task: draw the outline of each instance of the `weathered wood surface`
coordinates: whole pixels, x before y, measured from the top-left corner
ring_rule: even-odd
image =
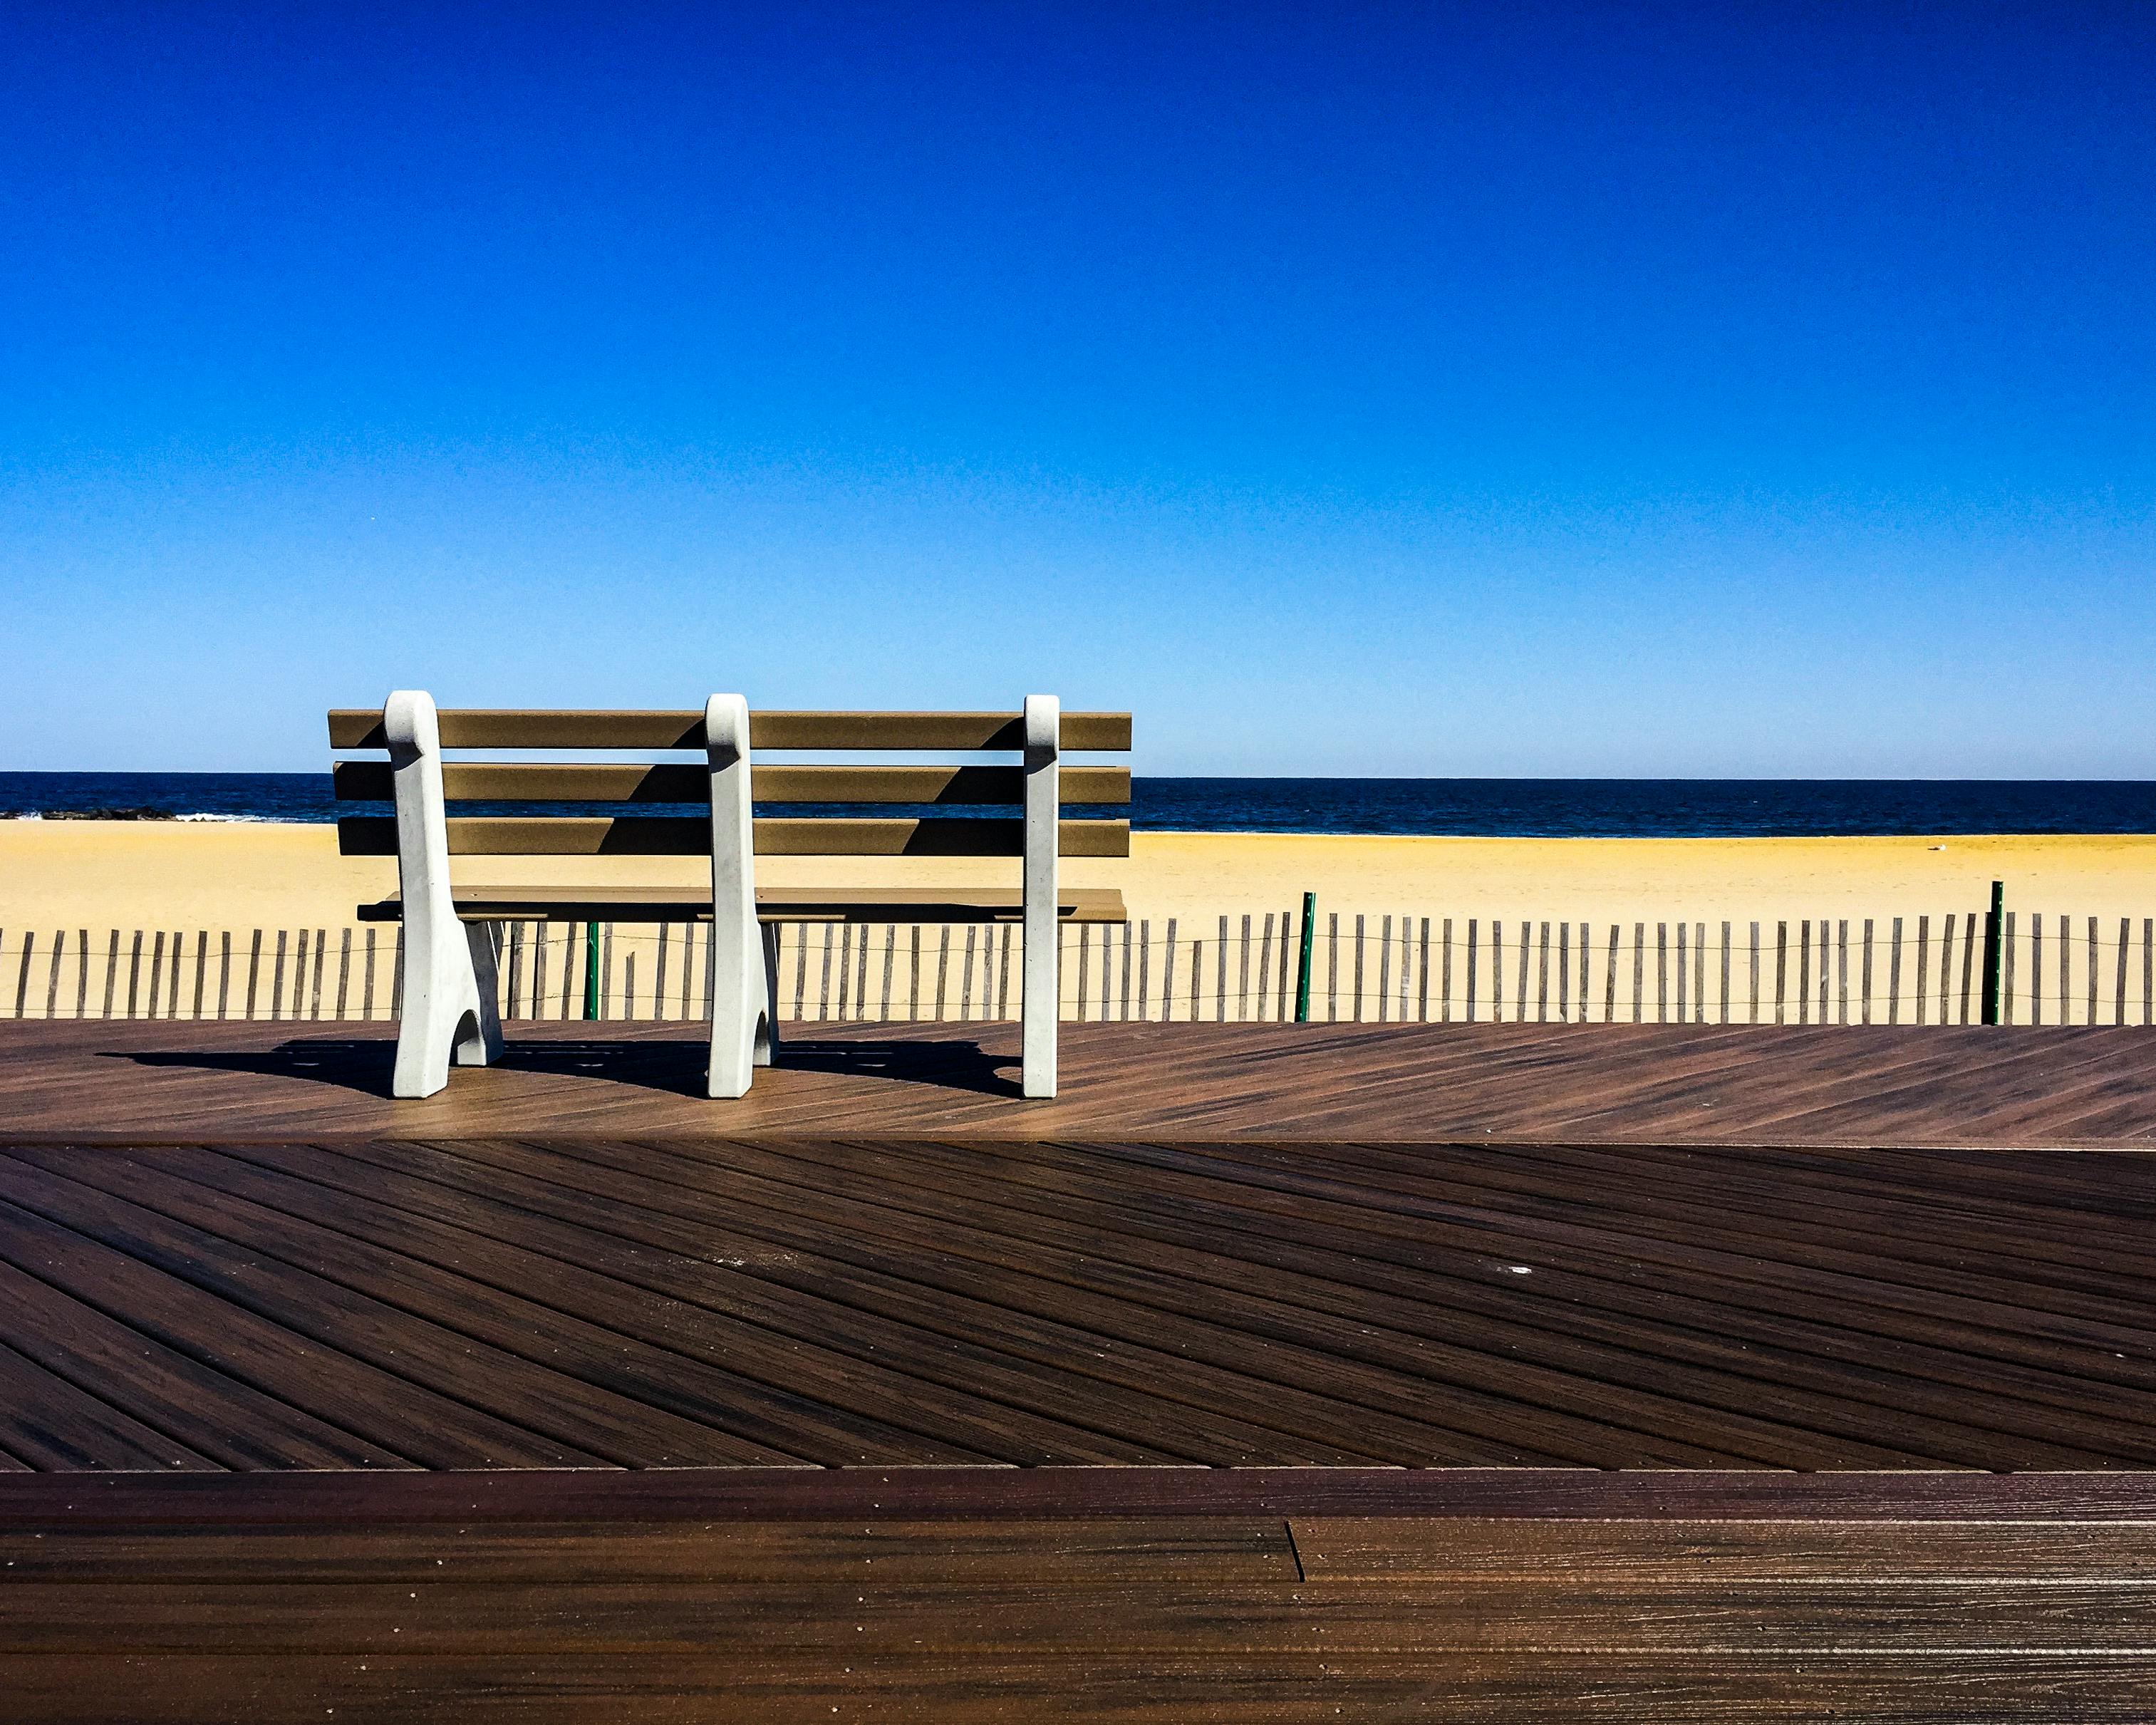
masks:
[[[1015,1027],[983,1023],[793,1024],[781,1061],[741,1101],[716,1105],[701,1094],[703,1047],[692,1024],[519,1021],[501,1065],[466,1070],[438,1097],[393,1103],[387,1096],[393,1027],[377,1023],[0,1020],[0,1140],[166,1142],[179,1139],[494,1136],[562,1132],[650,1137],[790,1133],[1013,1139],[1163,1137],[1184,1142],[1538,1142],[2134,1149],[2156,1143],[2156,1037],[2133,1027],[1902,1027],[1087,1023],[1065,1026],[1063,1093],[1052,1101],[1019,1101]],[[867,987],[870,956],[864,947],[848,955]],[[874,964],[888,971],[894,955],[879,942]]]
[[[969,1038],[817,1041],[758,1081],[766,1110],[692,1097],[695,1051],[674,1040],[524,1039],[524,1065],[461,1072],[445,1099],[393,1106],[377,1095],[387,1054],[380,1039],[162,1024],[10,1026],[0,1170],[0,1287],[8,1297],[0,1455],[37,1469],[1138,1464],[1688,1468],[2102,1470],[2156,1467],[2156,1160],[2011,1149],[2035,1117],[1992,1065],[2005,1120],[1988,1148],[1715,1147],[1699,1096],[1801,1076],[1748,1071],[1717,1030],[1625,1033],[1645,1123],[1690,1084],[1693,1142],[1570,1142],[1561,1111],[1541,1145],[1430,1132],[1414,1117],[1448,1086],[1397,1086],[1346,1064],[1328,1125],[1281,1117],[1358,1045],[1391,1039],[1458,1055],[1456,1031],[1154,1030],[1196,1131],[1161,1131],[1131,1093],[1155,1082],[1118,1024],[1074,1029],[1076,1049],[1116,1057],[1053,1106],[1011,1101]],[[2056,1103],[2076,1093],[2041,1050],[2107,1034],[2053,1032],[2023,1050],[2025,1097]],[[1808,1074],[1834,1130],[1845,1130],[1856,1075],[1826,1065]],[[1887,1062],[1875,1087],[1938,1106],[1938,1085]],[[1864,1038],[1783,1033],[1785,1045],[1849,1050]],[[1486,1027],[1466,1037],[1494,1059],[1505,1039]],[[1517,1071],[1491,1084],[1520,1107]]]
[[[959,1025],[818,1027],[737,1106],[695,1095],[701,1050],[675,1026],[548,1026],[427,1103],[391,1106],[381,1028],[157,1022],[0,1025],[0,1715],[33,1720],[2145,1720],[2156,1677],[2156,1160],[2024,1146],[2147,1142],[2153,1047],[2136,1031],[1086,1024],[1067,1030],[1065,1096],[1029,1106],[1010,1096],[1010,1033]]]
[[[1175,1654],[1144,1647],[1087,1652],[868,1648],[749,1656],[303,1654],[28,1656],[9,1662],[22,1717],[57,1725],[81,1722],[320,1721],[326,1714],[379,1724],[501,1717],[555,1725],[563,1722],[757,1722],[757,1725],[823,1725],[847,1716],[936,1725],[1022,1720],[1182,1722],[1444,1720],[1466,1725],[1730,1725],[1730,1722],[1855,1720],[1941,1725],[2148,1720],[2151,1661],[2133,1651],[1899,1654],[1878,1651],[1625,1654],[1558,1647],[1532,1652],[1326,1652],[1315,1605],[1295,1651]],[[1126,1609],[1134,1620],[1146,1603],[1141,1594]]]
[[[2099,1545],[2107,1523],[2156,1528],[2156,1471],[1634,1471],[1521,1468],[1262,1467],[1232,1469],[1137,1466],[1111,1468],[701,1468],[649,1470],[311,1471],[52,1473],[0,1471],[0,1529],[90,1528],[123,1540],[133,1529],[200,1527],[242,1532],[295,1526],[568,1524],[936,1522],[1006,1523],[1284,1517],[1384,1541],[1383,1522],[1424,1523],[1440,1541],[1458,1523],[1594,1522],[1605,1540],[1623,1538],[1625,1525],[1681,1522],[1694,1543],[1710,1523],[1770,1523],[1786,1546],[1809,1536],[1869,1542],[1876,1524],[1922,1524],[1951,1547],[1959,1523],[1998,1527],[2003,1538],[2051,1525],[2075,1527]]]
[[[937,1469],[881,1482],[901,1497],[934,1496],[937,1512],[764,1519],[737,1490],[697,1502],[705,1473],[685,1476],[674,1519],[521,1515],[388,1520],[402,1482],[371,1478],[337,1510],[283,1524],[247,1518],[267,1483],[241,1480],[177,1507],[138,1489],[131,1522],[41,1521],[0,1507],[0,1666],[13,1716],[48,1721],[285,1719],[815,1720],[863,1716],[907,1720],[1300,1721],[1319,1717],[1626,1722],[1853,1719],[1943,1722],[2143,1718],[2156,1671],[2155,1526],[2058,1517],[1947,1522],[1781,1518],[1764,1493],[1741,1518],[1614,1522],[1526,1512],[1340,1518],[1296,1483],[1264,1506],[1084,1510],[1044,1519],[998,1513],[994,1475]],[[459,1480],[470,1498],[492,1500],[498,1476]],[[585,1497],[575,1476],[533,1476]],[[205,1496],[223,1500],[219,1520],[198,1518]]]

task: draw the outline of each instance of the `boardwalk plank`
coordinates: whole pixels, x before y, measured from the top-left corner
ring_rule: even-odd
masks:
[[[216,1464],[100,1399],[13,1348],[0,1343],[0,1453],[13,1467],[45,1471],[212,1469]]]
[[[2133,1028],[1861,1027],[1859,1034],[1798,1025],[1164,1024],[1132,1021],[1066,1026],[1059,1098],[1017,1107],[1015,1029],[999,1024],[820,1024],[798,1035],[748,1096],[720,1108],[728,1132],[828,1135],[834,1113],[862,1134],[1025,1138],[1115,1136],[1317,1142],[1535,1141],[2029,1147],[2156,1144],[2156,1047]],[[0,1137],[13,1141],[172,1142],[193,1138],[449,1137],[562,1131],[631,1136],[699,1135],[713,1128],[715,1106],[701,1094],[702,1045],[675,1024],[520,1024],[501,1067],[458,1071],[448,1090],[424,1101],[389,1101],[388,1025],[8,1020]]]
[[[5,1261],[0,1261],[0,1307],[7,1312],[6,1339],[14,1348],[221,1466],[235,1470],[408,1467],[413,1464],[150,1336]],[[90,1466],[107,1469],[121,1464],[102,1451]]]
[[[649,1342],[691,1314],[649,1310],[649,1301],[598,1299],[596,1318],[562,1308],[564,1267],[544,1280],[507,1276],[550,1294],[545,1305],[483,1279],[498,1260],[480,1255],[459,1272],[343,1234],[293,1209],[273,1209],[228,1186],[215,1191],[177,1178],[147,1159],[108,1154],[40,1189],[95,1187],[107,1202],[78,1202],[72,1212],[154,1248],[190,1251],[197,1266],[232,1266],[216,1284],[230,1286],[244,1275],[249,1300],[283,1322],[315,1326],[328,1338],[327,1308],[348,1307],[356,1317],[379,1301],[400,1315],[368,1314],[394,1327],[399,1368],[447,1386],[459,1383],[531,1424],[630,1466],[736,1465],[798,1458],[839,1466],[870,1459],[901,1464],[946,1463],[986,1458],[930,1440],[897,1425],[827,1408],[793,1387],[778,1388]],[[451,1370],[434,1379],[433,1347],[444,1343]],[[33,1164],[61,1153],[16,1152]],[[8,1190],[8,1170],[0,1166],[0,1191]]]
[[[1559,1649],[1641,1654],[2130,1653],[2156,1661],[2156,1590],[2089,1582],[1871,1581],[1845,1574],[1825,1583],[1735,1579],[1654,1585],[1626,1578],[1548,1584],[1410,1579],[1177,1582],[1075,1589],[981,1580],[960,1589],[916,1582],[636,1584],[574,1579],[532,1583],[234,1583],[201,1589],[90,1582],[0,1588],[0,1645],[17,1654],[94,1654],[109,1648],[112,1623],[125,1622],[129,1645],[146,1652],[488,1656],[505,1661],[566,1655],[767,1657],[782,1651],[852,1654],[865,1661],[918,1651],[1077,1656],[1103,1648],[1168,1656],[1289,1655],[1321,1645],[1328,1654],[1535,1653]]]
[[[11,1202],[0,1202],[0,1258],[90,1303],[125,1310],[130,1323],[151,1338],[426,1466],[603,1465],[601,1457],[542,1435],[498,1414],[386,1369],[195,1284],[181,1269],[191,1260],[186,1248],[167,1249],[150,1230],[131,1231],[124,1222],[102,1230],[102,1238]],[[69,1203],[59,1183],[13,1162],[0,1161],[0,1191],[29,1196],[100,1230],[97,1201]],[[319,1288],[320,1305],[307,1307],[311,1327],[346,1331],[329,1319],[348,1301]],[[396,1325],[373,1332],[392,1348],[408,1333],[408,1326]],[[244,1265],[210,1270],[235,1280],[246,1273]]]
[[[1858,1718],[1883,1725],[2026,1725],[2025,1722],[2146,1720],[2149,1668],[2143,1659],[2015,1652],[1943,1659],[1922,1655],[1625,1655],[1557,1650],[1523,1656],[1236,1651],[1227,1655],[1148,1656],[1103,1650],[1080,1657],[1007,1652],[884,1653],[867,1666],[850,1652],[776,1658],[545,1655],[520,1658],[307,1656],[132,1655],[122,1664],[98,1656],[22,1656],[10,1668],[23,1707],[50,1725],[131,1719],[126,1697],[157,1693],[161,1720],[180,1725],[234,1718],[318,1719],[331,1712],[383,1725],[497,1716],[542,1725],[599,1719],[640,1725],[741,1719],[778,1725],[829,1725],[834,1696],[870,1717],[964,1725],[1016,1718],[1161,1725],[1276,1725],[1337,1715],[1382,1724],[1439,1717],[1459,1725],[1724,1725]]]
[[[496,1204],[484,1183],[462,1196],[436,1183],[402,1176],[346,1155],[264,1147],[245,1157],[190,1157],[186,1177],[214,1191],[254,1199],[433,1265],[454,1266],[506,1286],[539,1287],[620,1329],[664,1337],[670,1350],[738,1373],[756,1368],[799,1395],[811,1393],[860,1421],[902,1408],[906,1425],[976,1458],[1042,1463],[1132,1462],[1175,1459],[1171,1452],[1023,1411],[999,1399],[1023,1389],[1007,1361],[983,1351],[1002,1369],[969,1378],[976,1394],[941,1393],[935,1381],[897,1371],[891,1363],[922,1340],[901,1326],[872,1324],[850,1308],[825,1299],[773,1294],[748,1262],[768,1250],[743,1234],[703,1235],[701,1256],[666,1251]],[[896,1460],[912,1435],[875,1423],[856,1430],[890,1431],[891,1445],[878,1459]],[[953,1345],[951,1364],[967,1363]],[[836,1345],[853,1337],[856,1353]]]

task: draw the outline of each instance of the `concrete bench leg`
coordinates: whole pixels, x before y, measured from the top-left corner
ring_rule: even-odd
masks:
[[[737,977],[732,986],[721,975],[714,1000],[708,1092],[712,1098],[735,1099],[747,1094],[755,1067],[771,1064],[771,1042],[762,979],[751,975]]]
[[[1060,702],[1055,696],[1028,696],[1024,706],[1024,963],[1021,999],[1023,1060],[1022,1094],[1028,1098],[1053,1098],[1057,1091],[1057,1034],[1060,1004],[1059,850],[1060,846]]]
[[[713,932],[711,943],[712,1012],[708,1092],[712,1098],[737,1098],[747,1093],[755,1066],[771,1064],[776,1021],[775,931],[760,930],[756,911],[753,871],[748,711],[742,696],[719,694],[707,701],[706,726],[712,828]]]
[[[415,950],[428,943],[414,939],[408,924],[406,945],[407,965],[392,1094],[402,1099],[429,1096],[446,1086],[450,1065],[483,1066],[499,1060],[503,1048],[497,1002],[497,971],[492,925],[477,922],[464,925],[462,935],[436,944],[431,962]]]
[[[501,1055],[493,927],[485,923],[462,924],[456,915],[450,885],[437,716],[434,702],[424,691],[393,691],[384,706],[384,731],[392,762],[398,842],[399,886],[404,920],[402,1005],[392,1094],[399,1098],[427,1097],[446,1086],[451,1060],[466,1066],[490,1064]]]

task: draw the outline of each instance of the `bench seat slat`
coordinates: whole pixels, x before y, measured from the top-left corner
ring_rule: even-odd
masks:
[[[443,709],[438,714],[440,744],[446,748],[703,749],[704,714],[696,710],[594,711]],[[1015,713],[803,711],[760,710],[750,714],[751,749],[1017,750],[1022,747],[1023,717]],[[1131,748],[1131,716],[1128,713],[1064,712],[1059,736],[1063,750],[1118,752]],[[331,746],[340,750],[384,747],[380,708],[332,710],[328,716]]]
[[[570,763],[446,762],[441,769],[447,801],[604,802],[652,804],[706,804],[710,790],[706,767],[690,763]],[[1023,798],[1023,772],[1014,766],[755,766],[752,768],[752,797],[763,803],[886,803],[966,806],[1018,804]],[[1061,769],[1060,799],[1065,805],[1115,805],[1130,802],[1130,772],[1121,767],[1078,766]],[[393,801],[393,769],[388,761],[346,761],[333,767],[334,796],[341,802]]]
[[[639,922],[708,922],[711,914],[709,890],[690,887],[516,884],[455,887],[453,896],[459,918],[469,921],[523,920]],[[757,894],[759,918],[767,922],[1016,922],[1022,914],[1022,894],[1015,889],[893,889],[762,888]],[[1065,889],[1058,895],[1059,918],[1075,923],[1121,923],[1128,918],[1121,892],[1113,889]],[[401,916],[401,901],[395,895],[357,906],[359,922],[396,922]]]
[[[754,849],[758,855],[927,856],[1018,856],[1023,854],[1024,823],[1019,818],[950,818],[907,819],[775,817],[754,822]],[[640,817],[462,817],[446,821],[450,855],[708,855],[711,828],[706,816]],[[1128,855],[1129,825],[1126,819],[1061,820],[1058,850],[1066,856],[1119,857]],[[344,816],[338,819],[340,851],[345,855],[395,855],[398,849],[394,816]]]

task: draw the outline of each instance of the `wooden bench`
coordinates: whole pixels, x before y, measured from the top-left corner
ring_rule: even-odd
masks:
[[[336,762],[333,781],[339,802],[393,802],[394,815],[344,815],[338,823],[341,853],[398,858],[398,895],[359,908],[362,919],[403,920],[403,982],[393,1095],[424,1097],[444,1087],[450,1064],[487,1065],[501,1052],[493,925],[506,918],[710,922],[712,1009],[709,1094],[742,1096],[777,1045],[777,923],[791,921],[1021,922],[1024,1095],[1055,1094],[1059,923],[1123,922],[1120,893],[1060,890],[1058,857],[1128,855],[1127,819],[1063,819],[1063,806],[1128,804],[1127,766],[1061,766],[1063,751],[1127,752],[1129,714],[1062,713],[1054,696],[1028,696],[1022,713],[751,711],[740,695],[712,696],[703,711],[438,710],[426,692],[398,691],[379,709],[329,712],[333,751],[385,750],[388,759]],[[1007,856],[1022,860],[1017,890],[761,890],[753,880],[755,855]],[[454,880],[451,857],[515,855],[574,857],[709,855],[711,890],[565,880],[534,886]],[[755,765],[751,750],[1009,753],[1016,765]],[[696,762],[613,763],[444,761],[442,750],[694,751]],[[695,814],[449,816],[449,803],[697,805]],[[797,814],[756,819],[756,803],[1009,808],[1007,814],[891,817]]]

